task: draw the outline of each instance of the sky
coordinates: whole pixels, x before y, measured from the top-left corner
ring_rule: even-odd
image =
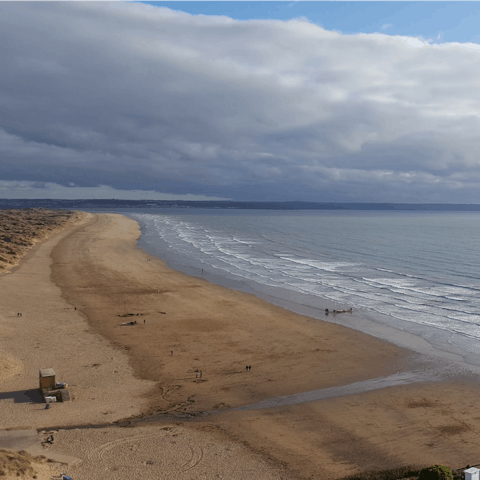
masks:
[[[480,2],[316,2],[0,2],[0,198],[94,198],[279,201],[448,203],[480,203]]]

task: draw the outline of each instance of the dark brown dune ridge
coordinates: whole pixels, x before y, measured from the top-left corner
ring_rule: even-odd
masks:
[[[28,209],[12,209],[0,210],[0,273],[8,271],[13,267],[19,264],[19,262],[36,243],[44,239],[63,228],[66,224],[76,218],[77,214],[73,211],[53,210],[41,208],[30,208]]]

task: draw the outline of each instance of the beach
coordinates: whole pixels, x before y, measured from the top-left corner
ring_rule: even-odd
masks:
[[[54,441],[45,451],[76,457],[80,461],[59,467],[76,479],[93,478],[108,470],[109,478],[130,479],[133,470],[144,478],[299,478],[337,479],[364,470],[442,463],[455,468],[477,463],[479,442],[476,436],[480,421],[475,409],[479,396],[477,375],[455,364],[426,357],[358,331],[291,312],[246,293],[238,292],[174,270],[136,246],[141,232],[136,222],[121,215],[83,213],[72,223],[45,239],[12,273],[0,277],[3,296],[0,314],[0,353],[4,368],[0,382],[0,428],[28,428],[53,432]],[[425,369],[430,372],[424,379],[315,401],[260,409],[241,410],[245,406],[272,399],[318,390],[332,389]],[[44,404],[26,401],[38,386],[38,369],[53,368],[59,381],[68,382],[73,400],[44,409]]]

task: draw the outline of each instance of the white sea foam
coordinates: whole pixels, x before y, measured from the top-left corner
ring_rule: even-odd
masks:
[[[313,214],[298,217],[277,215],[268,217],[268,222],[260,215],[240,215],[235,213],[218,215],[208,213],[200,215],[171,212],[163,215],[135,214],[145,226],[152,243],[156,237],[164,241],[168,251],[187,266],[196,265],[213,273],[270,287],[277,287],[304,295],[302,302],[321,297],[346,307],[351,306],[384,315],[388,322],[412,329],[429,328],[438,336],[440,331],[447,332],[444,341],[451,343],[451,335],[480,340],[480,276],[476,273],[480,260],[480,255],[476,249],[476,240],[480,234],[480,222],[473,223],[470,219],[447,218],[456,222],[458,231],[442,230],[447,238],[424,235],[429,222],[437,225],[440,216],[425,217],[425,229],[418,230],[418,217],[413,217],[410,225],[406,216],[377,217],[373,214],[356,217]],[[457,250],[458,232],[462,233],[463,249]],[[476,352],[477,346],[464,344],[467,350]],[[389,226],[389,234],[384,231],[385,221]],[[344,234],[350,231],[355,232],[354,236]],[[381,235],[382,243],[375,241]]]

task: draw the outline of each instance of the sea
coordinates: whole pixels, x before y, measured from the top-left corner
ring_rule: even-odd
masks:
[[[303,211],[224,210],[196,209],[140,213],[124,212],[140,224],[142,231],[140,246],[163,259],[175,269],[206,278],[217,283],[258,295],[272,302],[295,311],[355,328],[354,320],[359,317],[346,314],[325,316],[325,309],[352,309],[376,323],[419,336],[435,348],[459,355],[468,363],[480,366],[480,213],[439,212]]]
[[[417,348],[425,350],[425,345],[460,357],[467,363],[480,366],[480,211],[312,209],[213,208],[183,208],[177,205],[155,205],[92,207],[87,205],[82,208],[94,211],[116,211],[136,220],[143,231],[138,246],[162,259],[171,267],[225,286],[248,292],[291,310],[360,330],[393,341],[396,337],[393,332],[422,339]],[[354,315],[325,313],[325,309],[353,309]]]

